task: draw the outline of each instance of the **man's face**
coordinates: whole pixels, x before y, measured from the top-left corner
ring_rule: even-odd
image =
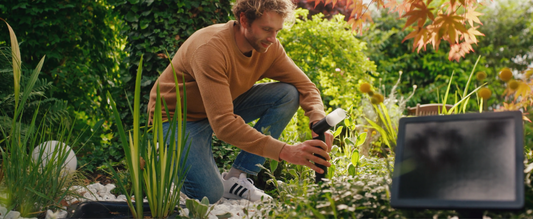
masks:
[[[245,38],[252,47],[258,52],[262,53],[266,53],[271,44],[276,42],[276,36],[278,32],[282,29],[284,20],[283,20],[282,16],[275,12],[267,11],[269,12],[264,12],[262,16],[254,21],[251,25],[247,22],[243,25],[245,29],[244,34]]]

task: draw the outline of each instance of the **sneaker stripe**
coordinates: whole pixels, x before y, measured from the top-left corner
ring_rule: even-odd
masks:
[[[234,194],[237,195],[238,195],[239,191],[244,187],[242,186],[238,186],[240,187],[236,190],[235,190]]]
[[[229,193],[233,193],[234,188],[239,185],[236,183],[231,187],[231,188],[229,192]]]
[[[248,189],[244,188],[244,189],[238,194],[241,198],[242,196]]]

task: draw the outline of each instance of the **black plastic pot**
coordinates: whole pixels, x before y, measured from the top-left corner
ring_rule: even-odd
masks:
[[[68,207],[68,213],[67,218],[109,218],[116,219],[129,218],[133,218],[133,217],[127,203],[127,202],[98,201],[97,201],[88,201],[75,204]],[[148,203],[143,203],[143,208],[144,216],[151,216],[149,207]],[[174,215],[177,215],[177,208],[176,211]],[[135,202],[132,203],[135,205]]]

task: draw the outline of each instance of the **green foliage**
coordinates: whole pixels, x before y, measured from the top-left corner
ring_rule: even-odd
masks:
[[[447,53],[449,49],[447,44],[442,44],[438,50],[428,47],[426,51],[418,53],[413,52],[412,44],[402,43],[402,39],[412,30],[408,29],[402,31],[402,21],[398,19],[396,14],[391,14],[386,11],[379,11],[379,16],[373,16],[374,22],[361,38],[368,44],[368,57],[377,64],[377,72],[382,73],[381,83],[388,91],[392,85],[395,78],[388,75],[401,71],[405,72],[402,76],[402,85],[397,89],[400,94],[408,92],[413,85],[418,85],[418,92],[407,104],[407,106],[414,106],[418,103],[439,103],[445,91],[451,74],[455,72],[454,84],[451,85],[450,94],[462,91],[463,87],[459,88],[457,86],[466,84],[470,71],[477,59],[482,56],[474,72],[483,71],[487,73],[486,81],[493,93],[502,94],[503,90],[500,82],[497,78],[497,74],[501,68],[508,67],[518,70],[524,69],[532,60],[531,52],[533,48],[533,34],[530,30],[533,25],[533,21],[530,10],[532,2],[518,2],[502,0],[491,2],[490,6],[481,10],[485,14],[479,17],[483,23],[478,30],[487,36],[478,37],[478,44],[474,45],[475,53],[466,55],[464,61],[459,63],[447,61]],[[503,101],[503,96],[495,95],[486,104],[490,110]],[[468,89],[472,89],[482,84],[477,81],[473,81]],[[472,98],[469,103],[475,103]],[[476,109],[467,109],[468,112]]]
[[[82,132],[86,127],[91,127],[103,120],[107,120],[111,117],[105,96],[107,92],[118,94],[124,93],[121,87],[123,78],[119,74],[119,70],[125,66],[119,64],[125,55],[122,47],[126,39],[119,34],[123,24],[109,5],[107,0],[76,0],[57,0],[51,1],[35,0],[0,0],[0,13],[13,27],[19,35],[21,51],[32,51],[21,55],[22,69],[28,66],[36,66],[40,58],[46,55],[47,60],[39,77],[43,85],[54,84],[46,89],[39,90],[42,110],[46,105],[68,102],[68,116],[64,109],[47,113],[64,119],[69,118],[76,118],[72,125],[74,134],[80,138],[80,144],[77,149],[83,148],[79,162],[87,170],[92,171],[104,161],[110,159],[119,160],[124,156],[115,152],[118,148],[111,146],[112,123],[106,122],[103,128],[98,130],[92,130],[92,133]],[[7,35],[0,35],[0,46],[6,47],[8,39]],[[0,91],[7,87],[3,86],[6,81],[0,80]],[[7,73],[2,71],[0,78],[4,79]],[[0,69],[6,69],[5,63],[1,62]],[[32,114],[26,114],[23,119],[28,120],[27,116]],[[46,118],[54,118],[54,116],[46,116]],[[51,96],[58,100],[52,101]],[[46,103],[46,99],[52,102]]]
[[[119,21],[115,20],[105,1],[93,1],[89,0],[73,1],[66,0],[44,1],[21,0],[17,1],[1,0],[0,5],[0,13],[9,16],[5,18],[14,28],[15,32],[19,33],[20,47],[22,51],[32,51],[32,54],[23,54],[21,58],[22,65],[36,66],[40,57],[47,56],[47,63],[43,68],[41,77],[47,81],[53,82],[55,88],[50,91],[56,98],[69,101],[72,109],[85,111],[88,115],[106,114],[105,104],[106,100],[102,96],[113,87],[120,84],[117,61],[123,54],[119,47],[121,40],[118,36],[117,28],[121,26]],[[0,35],[0,45],[7,40],[6,35]]]
[[[125,93],[118,100],[117,105],[120,109],[121,117],[126,124],[132,124],[132,117],[126,99],[133,96],[135,81],[133,80],[141,55],[143,55],[145,65],[143,67],[144,75],[141,84],[141,111],[146,112],[150,91],[158,77],[168,65],[167,51],[172,57],[183,42],[198,29],[217,23],[224,23],[229,20],[231,12],[230,0],[213,0],[191,1],[167,0],[158,1],[148,0],[108,0],[112,4],[124,20],[125,26],[120,34],[127,37],[127,42],[124,50],[130,54],[122,61],[128,66],[121,75],[125,82],[123,89]],[[144,122],[148,118],[142,118]]]
[[[335,158],[333,162],[337,164],[337,170],[334,176],[324,184],[320,185],[313,184],[311,176],[297,179],[295,175],[289,174],[274,178],[270,170],[264,169],[272,178],[269,182],[275,185],[275,202],[261,204],[264,209],[260,210],[262,215],[269,215],[269,218],[449,218],[459,215],[453,210],[429,210],[425,209],[413,210],[400,210],[390,207],[390,189],[394,160],[390,158],[361,157],[353,175],[347,170],[352,157],[338,148],[334,148],[330,155]],[[533,187],[531,186],[533,165],[531,161],[533,153],[527,152],[525,185],[526,189],[526,205],[524,210],[510,212],[486,211],[485,215],[495,218],[528,218],[532,216],[531,208],[533,204]],[[283,169],[283,172],[292,172],[294,165]],[[353,144],[350,148],[356,148]]]
[[[26,102],[25,110],[27,115],[32,115],[37,112],[37,123],[43,122],[44,127],[50,127],[61,123],[62,122],[68,124],[72,123],[67,107],[67,102],[59,100],[53,97],[46,97],[45,92],[52,87],[52,82],[47,82],[44,78],[36,81],[32,91],[30,91],[28,98],[28,102]],[[13,118],[13,115],[15,103],[14,94],[6,92],[1,94],[0,95],[0,127],[8,132],[11,128],[11,122],[10,118]],[[20,125],[25,126],[31,122],[32,117],[27,116],[16,122]],[[29,80],[23,73],[22,77],[21,84],[27,84]],[[0,80],[4,79],[13,82],[13,76],[6,78],[0,78]],[[25,128],[21,134],[23,135]]]
[[[331,20],[324,19],[322,14],[314,15],[312,21],[306,18],[308,11],[304,9],[297,9],[296,16],[300,16],[292,27],[283,29],[277,36],[283,45],[288,55],[308,76],[317,86],[321,92],[327,109],[336,107],[345,108],[347,103],[356,103],[360,100],[360,96],[356,91],[356,85],[360,79],[367,79],[366,74],[375,70],[375,66],[373,62],[367,60],[366,56],[362,52],[365,48],[365,44],[355,38],[355,34],[349,30],[347,24],[343,19],[343,15],[337,15]]]
[[[278,34],[278,38],[283,45],[288,55],[302,71],[306,73],[313,83],[315,83],[320,91],[327,112],[331,111],[336,108],[340,108],[347,109],[360,103],[361,96],[357,89],[360,80],[373,81],[368,75],[375,71],[376,67],[372,61],[369,61],[363,52],[366,48],[365,43],[355,38],[355,34],[350,30],[342,15],[335,15],[332,20],[324,19],[322,14],[313,15],[312,19],[307,19],[308,10],[302,9],[297,9],[296,14],[297,18],[295,23],[290,27],[284,29]],[[290,130],[293,125],[297,127],[294,134],[300,142],[311,138],[308,119],[300,108],[296,116],[297,120],[288,125]]]
[[[194,199],[190,199],[186,200],[186,206],[189,212],[187,217],[179,216],[176,218],[187,218],[204,219],[209,218],[209,214],[215,206],[213,204],[210,208],[209,205],[209,201],[207,197],[203,197],[203,198],[200,203],[198,200]]]
[[[28,100],[25,104],[24,108],[27,115],[38,114],[37,119],[38,125],[42,122],[45,127],[49,127],[63,122],[67,124],[71,123],[69,114],[66,102],[47,95],[47,91],[53,89],[52,82],[49,82],[44,79],[37,79],[32,89],[28,95]],[[0,82],[6,86],[0,86],[0,127],[8,133],[11,128],[12,122],[11,120],[14,116],[16,101],[15,94],[13,93],[14,87],[14,77],[12,69],[7,68],[1,70],[0,77]],[[11,50],[7,49],[0,50],[0,66],[6,67],[11,65]],[[29,70],[23,69],[20,78],[21,89],[24,90],[30,79],[28,76],[32,72]],[[23,116],[17,123],[22,126],[25,127],[31,122],[32,116]],[[23,137],[27,128],[23,128],[21,134]],[[23,97],[19,93],[19,98]]]
[[[413,30],[407,29],[402,31],[402,21],[398,19],[395,14],[390,14],[385,11],[380,11],[380,16],[375,16],[374,24],[370,25],[370,30],[360,38],[368,44],[367,54],[371,60],[376,62],[377,70],[382,75],[372,75],[376,78],[380,77],[379,85],[383,86],[382,90],[387,93],[391,90],[398,72],[403,72],[401,79],[402,83],[398,86],[397,91],[400,95],[408,94],[412,89],[413,85],[417,85],[417,94],[412,97],[406,104],[408,106],[414,106],[418,103],[438,103],[441,99],[450,77],[451,73],[455,71],[457,77],[454,79],[457,84],[466,84],[469,75],[467,71],[471,69],[475,60],[479,55],[470,53],[467,57],[475,56],[474,60],[466,59],[460,63],[448,61],[448,53],[449,49],[447,44],[442,44],[438,51],[428,47],[426,51],[421,51],[418,53],[412,51],[412,45],[408,43],[402,43],[403,38]],[[476,71],[485,71],[485,60],[482,58]],[[453,86],[450,93],[455,93],[457,87]]]
[[[117,180],[119,188],[126,194],[128,205],[134,217],[139,219],[143,214],[142,201],[136,201],[134,206],[132,202],[131,193],[139,200],[146,194],[150,208],[151,216],[155,218],[165,218],[171,215],[180,198],[180,193],[188,168],[184,166],[188,156],[188,150],[185,152],[186,140],[186,118],[187,99],[184,99],[182,108],[180,95],[177,95],[174,117],[168,121],[170,125],[167,135],[163,133],[163,126],[161,102],[162,100],[168,115],[168,109],[160,95],[158,86],[157,91],[156,106],[153,121],[153,125],[149,130],[147,125],[143,128],[140,124],[141,78],[143,58],[141,57],[136,77],[133,118],[133,129],[128,138],[115,103],[109,92],[108,95],[115,119],[119,128],[119,133],[124,152],[133,192],[128,191],[120,176],[111,168]],[[175,84],[178,88],[178,80],[175,76]]]
[[[16,36],[12,28],[7,25],[10,34],[12,63],[14,104],[9,113],[11,125],[8,129],[0,126],[0,130],[5,148],[0,147],[1,163],[0,190],[3,196],[0,200],[0,204],[4,205],[10,210],[19,211],[23,217],[35,216],[45,208],[56,210],[61,208],[61,201],[69,194],[69,189],[72,184],[72,175],[64,169],[70,151],[65,147],[57,147],[50,156],[45,146],[39,147],[38,154],[33,154],[35,146],[50,140],[56,140],[70,145],[77,144],[78,139],[72,136],[72,127],[62,119],[53,127],[45,127],[46,119],[37,120],[40,104],[36,102],[37,108],[31,115],[31,119],[24,127],[21,122],[27,106],[31,106],[28,102],[33,93],[45,59],[41,59],[27,80],[21,80],[23,72],[20,63],[21,55]]]
[[[533,7],[533,1],[520,1],[498,0],[480,11],[485,14],[479,17],[483,24],[478,30],[486,35],[480,38],[478,45],[474,47],[477,51],[476,54],[484,57],[487,65],[490,70],[488,75],[495,77],[501,68],[506,67],[517,70],[526,69],[533,61],[533,33],[531,30],[533,27],[533,11],[529,9]]]
[[[224,172],[229,170],[240,151],[240,149],[224,142],[220,140],[215,136],[214,135],[212,142],[212,147],[213,155],[220,172]]]

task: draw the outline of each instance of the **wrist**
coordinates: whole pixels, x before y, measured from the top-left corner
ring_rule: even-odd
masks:
[[[279,158],[278,156],[278,161],[280,161],[280,162],[284,160],[285,160],[284,157],[284,151],[287,145],[286,142],[282,147],[280,151]]]

